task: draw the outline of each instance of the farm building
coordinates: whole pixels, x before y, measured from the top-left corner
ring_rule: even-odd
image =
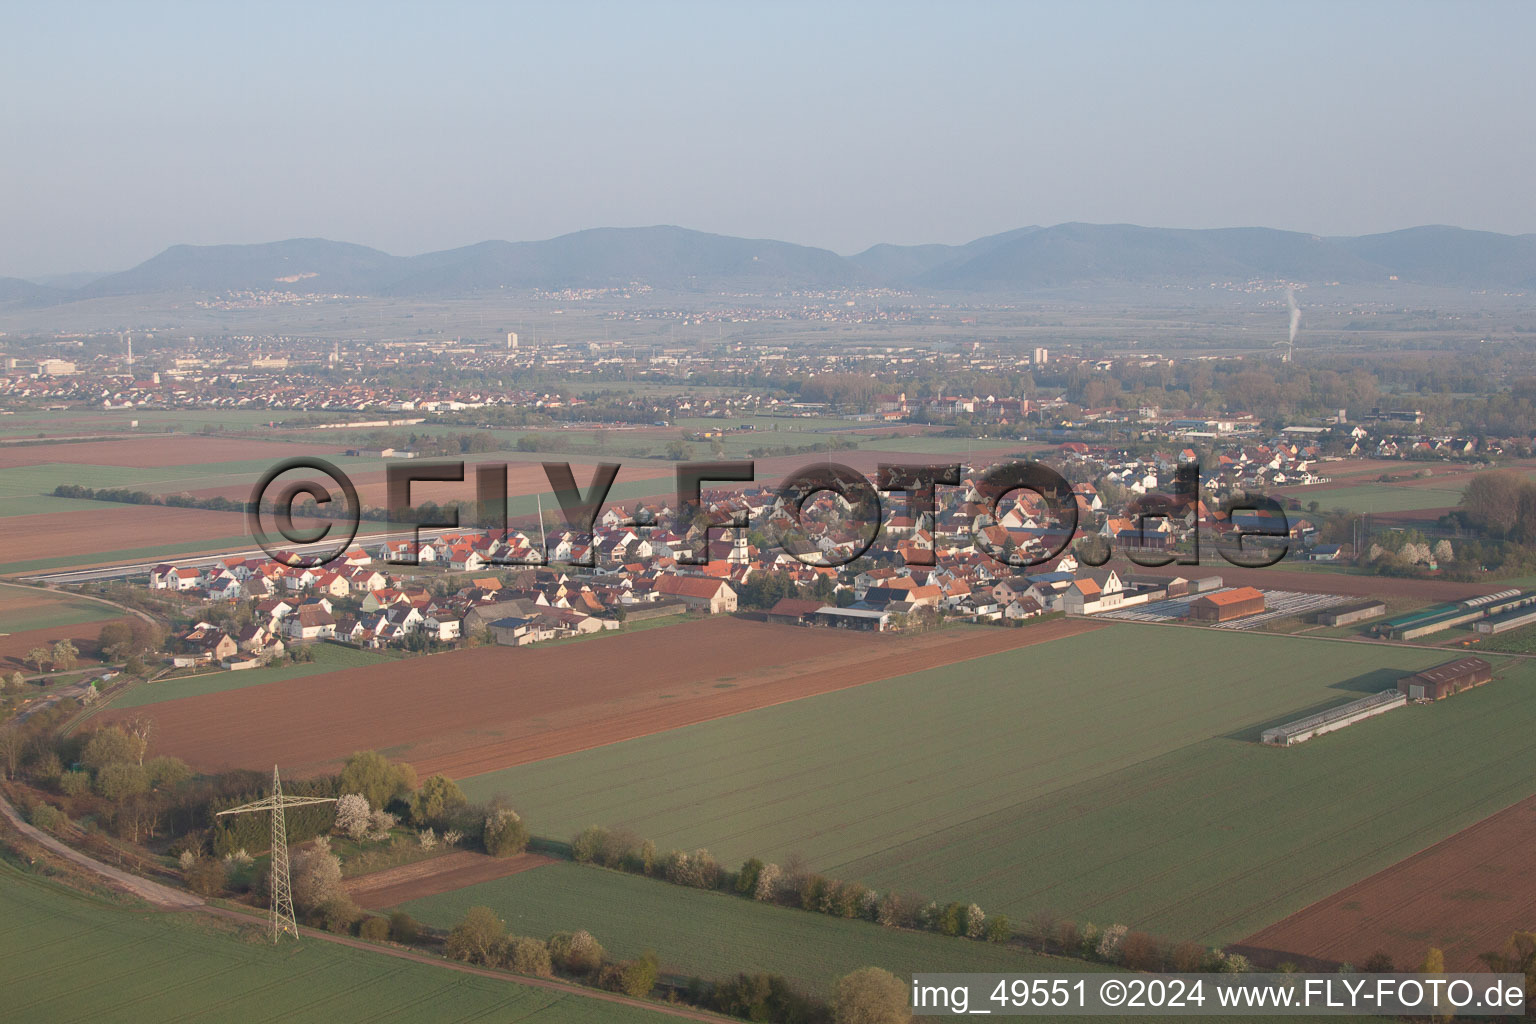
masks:
[[[662,575],[656,581],[655,592],[666,598],[680,599],[691,610],[703,610],[711,614],[729,613],[737,611],[737,594],[724,580],[705,577],[674,575]]]
[[[834,606],[824,606],[814,614],[814,624],[849,629],[872,631],[886,631],[890,626],[891,613],[883,610],[860,608],[838,608]]]
[[[1496,634],[1528,625],[1536,624],[1536,609],[1518,609],[1500,615],[1476,621],[1473,625],[1475,631],[1486,634]]]
[[[1477,622],[1489,617],[1496,617],[1536,603],[1536,594],[1511,589],[1454,603],[1436,605],[1412,614],[1390,620],[1376,627],[1377,634],[1400,640],[1412,640],[1456,626]]]
[[[1223,585],[1223,577],[1215,575],[1187,580],[1187,594],[1199,594],[1208,593],[1214,590],[1219,590]]]
[[[1380,601],[1368,601],[1332,609],[1318,613],[1318,624],[1325,626],[1344,626],[1380,616],[1386,612],[1386,604]]]
[[[1239,587],[1233,589],[1204,595],[1191,601],[1189,605],[1189,617],[1197,621],[1214,622],[1224,622],[1264,612],[1265,608],[1264,595],[1253,587]]]
[[[1265,731],[1261,737],[1263,742],[1270,745],[1289,746],[1347,726],[1406,704],[1408,698],[1399,690],[1387,690]]]
[[[1475,657],[1464,657],[1405,677],[1398,682],[1398,691],[1411,700],[1439,700],[1491,680],[1492,676],[1492,666],[1483,659]]]
[[[1161,592],[1161,596],[1148,598],[1153,601],[1184,596],[1189,592],[1189,581],[1181,577],[1167,577],[1148,574],[1130,574],[1125,579],[1125,584],[1128,588],[1146,591],[1150,593]]]
[[[773,607],[765,612],[765,617],[768,621],[789,624],[810,624],[816,612],[827,606],[827,601],[786,597],[777,601]]]

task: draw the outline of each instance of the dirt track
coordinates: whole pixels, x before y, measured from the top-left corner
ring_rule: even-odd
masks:
[[[462,851],[349,879],[344,884],[344,889],[365,909],[375,910],[497,879],[555,862],[554,858],[530,852],[508,858],[497,858],[473,851]]]
[[[716,618],[563,645],[517,649],[488,647],[332,673],[152,705],[132,711],[155,719],[154,751],[182,757],[201,770],[280,764],[296,776],[330,770],[354,750],[374,749],[413,762],[420,772],[469,776],[1099,628],[1084,620],[1060,620],[1021,629],[994,628],[950,629],[912,636],[858,633]],[[129,712],[106,713],[107,721]]]
[[[1498,950],[1513,932],[1536,926],[1536,804],[1533,796],[1265,929],[1239,943],[1272,964],[1300,957],[1359,965],[1378,950],[1390,954],[1398,970],[1416,970],[1430,945],[1444,950],[1446,970],[1481,970],[1478,954]]]

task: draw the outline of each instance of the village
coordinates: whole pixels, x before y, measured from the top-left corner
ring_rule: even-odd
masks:
[[[173,662],[178,669],[211,664],[232,670],[252,669],[316,640],[421,651],[484,643],[517,646],[593,633],[670,615],[751,611],[776,621],[874,631],[927,629],[945,620],[1014,624],[1045,615],[1119,613],[1216,592],[1178,616],[1224,620],[1265,611],[1234,600],[1218,576],[1178,577],[1178,565],[1158,573],[1116,571],[1094,552],[1128,552],[1145,565],[1191,559],[1198,530],[1205,542],[1253,526],[1253,518],[1212,513],[1216,501],[1256,487],[1315,477],[1316,451],[1278,439],[1275,443],[1232,447],[1200,474],[1201,497],[1167,514],[1137,516],[1125,503],[1172,487],[1175,473],[1197,460],[1193,449],[1144,459],[1072,442],[1061,447],[1059,462],[1072,484],[1077,544],[1066,546],[1068,524],[1040,494],[1017,490],[990,509],[978,487],[979,471],[967,469],[960,487],[941,489],[937,511],[918,522],[895,494],[872,544],[852,520],[855,507],[833,490],[813,493],[795,515],[778,489],[763,485],[706,491],[692,514],[664,501],[613,504],[597,518],[592,537],[546,522],[544,553],[537,551],[538,529],[421,531],[420,540],[359,541],[330,564],[309,567],[286,555],[159,563],[144,581],[151,590],[174,594],[195,624],[180,635]],[[1318,543],[1318,530],[1305,516],[1294,516],[1266,543],[1287,545],[1290,557],[1324,562],[1340,558],[1340,545]],[[779,539],[793,530],[802,540],[794,554]]]

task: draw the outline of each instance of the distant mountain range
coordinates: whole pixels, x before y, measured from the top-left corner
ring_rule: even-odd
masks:
[[[636,282],[663,291],[770,293],[788,290],[878,286],[944,291],[1024,294],[1035,291],[1109,285],[1187,285],[1281,279],[1299,283],[1384,284],[1390,281],[1461,289],[1536,290],[1536,235],[1513,236],[1434,225],[1375,235],[1331,238],[1265,228],[1191,230],[1069,223],[1050,227],[1027,227],[959,245],[878,245],[850,257],[786,242],[715,235],[671,226],[592,229],[537,242],[490,242],[403,258],[355,244],[308,238],[249,245],[175,246],[125,272],[82,276],[77,287],[67,274],[40,283],[0,277],[0,303],[40,305],[114,296],[268,290],[377,296],[441,297],[497,290],[623,287]]]

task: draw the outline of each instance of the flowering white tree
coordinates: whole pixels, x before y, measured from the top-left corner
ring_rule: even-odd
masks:
[[[436,833],[430,826],[418,832],[418,840],[421,847],[426,850],[433,850],[438,844],[438,838]]]
[[[1436,562],[1442,564],[1454,561],[1454,552],[1451,543],[1446,539],[1441,539],[1434,545],[1433,554]]]
[[[302,849],[294,856],[292,866],[292,893],[295,904],[302,911],[314,910],[328,901],[344,895],[339,858],[331,853],[328,841],[322,835],[307,849]]]
[[[782,874],[782,870],[777,864],[769,863],[763,867],[759,874],[754,894],[754,898],[759,901],[770,902],[775,899]]]
[[[966,935],[973,939],[982,939],[985,934],[985,914],[977,904],[971,902],[966,909],[965,916],[965,923]]]
[[[336,805],[335,830],[356,841],[360,841],[368,835],[370,828],[371,809],[366,798],[359,793],[341,795]]]
[[[1105,929],[1099,939],[1096,952],[1100,958],[1110,962],[1118,959],[1122,942],[1128,930],[1127,926],[1120,924],[1115,924]]]
[[[391,830],[395,827],[396,820],[394,815],[381,809],[372,812],[369,818],[369,826],[368,839],[375,841],[381,841],[388,838]]]

